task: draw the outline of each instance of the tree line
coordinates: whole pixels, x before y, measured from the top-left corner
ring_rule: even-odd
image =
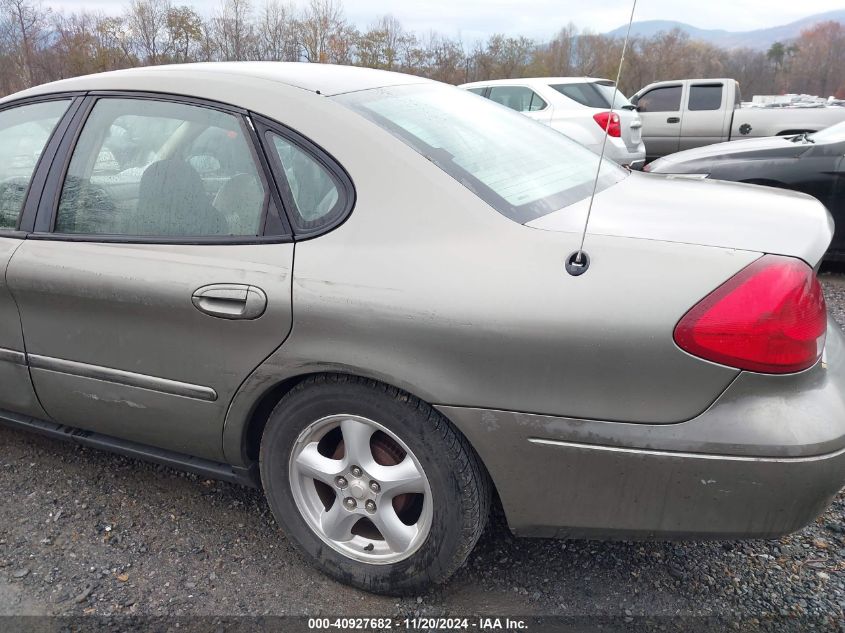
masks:
[[[405,72],[455,84],[479,80],[536,76],[590,76],[615,78],[623,44],[620,38],[579,30],[573,23],[563,26],[551,40],[542,42],[522,36],[492,35],[486,41],[468,42],[439,32],[415,33],[405,28],[399,20],[389,14],[377,18],[363,30],[348,21],[341,0],[308,0],[303,6],[268,0],[259,5],[249,0],[224,0],[209,18],[171,0],[131,0],[119,13],[54,11],[37,0],[0,0],[0,96],[42,83],[79,75],[137,66],[202,61],[264,60],[348,64]],[[824,22],[804,32],[794,42],[774,44],[768,51],[722,48],[692,39],[680,29],[632,39],[620,88],[629,94],[654,81],[684,78],[733,77],[741,83],[744,95],[796,92],[845,98],[845,27],[837,22]]]

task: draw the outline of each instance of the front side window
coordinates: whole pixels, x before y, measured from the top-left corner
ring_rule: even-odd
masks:
[[[640,97],[637,104],[640,112],[676,112],[680,110],[682,94],[682,86],[673,86],[657,88],[651,90]]]
[[[340,191],[337,181],[329,170],[310,154],[280,135],[269,132],[271,146],[282,169],[293,200],[296,223],[301,229],[310,230],[327,225],[338,217],[343,211]]]
[[[18,221],[34,171],[44,149],[56,126],[70,104],[70,100],[60,100],[13,107],[0,112],[0,184],[0,230],[16,230]]]
[[[480,88],[472,88],[466,89],[470,92],[478,95],[483,96],[487,88],[483,87],[478,87]]]
[[[491,88],[488,98],[493,101],[518,112],[529,112],[542,110],[547,107],[547,103],[532,90],[526,87],[518,86],[496,86]]]
[[[723,84],[714,84],[712,85],[694,85],[690,87],[690,93],[688,110],[692,111],[711,111],[720,110],[722,105],[723,91]]]
[[[58,233],[173,237],[252,236],[259,235],[267,196],[242,120],[237,116],[205,107],[161,101],[116,98],[99,100],[85,124],[72,157],[62,190],[55,227]]]
[[[333,98],[386,130],[413,148],[505,216],[520,223],[526,223],[586,198],[591,194],[600,159],[597,155],[551,128],[472,96],[461,90],[440,85],[412,85],[361,91]],[[628,172],[606,160],[602,166],[598,186],[600,192],[625,178]]]

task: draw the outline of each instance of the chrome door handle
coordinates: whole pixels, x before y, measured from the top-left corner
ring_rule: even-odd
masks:
[[[242,284],[212,284],[197,289],[192,296],[192,302],[199,311],[214,317],[233,320],[250,320],[258,318],[265,312],[267,304],[267,297],[263,290],[254,286]]]

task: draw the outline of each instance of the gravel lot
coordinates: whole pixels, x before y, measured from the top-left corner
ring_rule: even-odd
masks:
[[[133,614],[141,616],[252,615],[454,615],[463,614],[601,616],[628,618],[640,615],[718,615],[745,620],[806,616],[841,624],[845,607],[845,495],[841,494],[828,513],[801,533],[775,541],[688,544],[571,542],[514,539],[496,519],[464,569],[448,584],[426,595],[402,600],[369,595],[335,583],[305,564],[277,528],[260,493],[104,453],[0,428],[0,608],[0,614]],[[824,274],[831,311],[845,328],[845,275]]]

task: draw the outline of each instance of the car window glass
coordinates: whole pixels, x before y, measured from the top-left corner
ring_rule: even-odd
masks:
[[[622,93],[617,90],[612,82],[583,82],[567,84],[555,84],[550,86],[571,100],[581,105],[592,108],[610,109],[612,100],[614,109],[620,109],[626,106],[631,106],[630,102]]]
[[[543,110],[547,105],[542,98],[529,88],[520,86],[495,86],[490,89],[488,98],[494,101],[519,112],[526,112]]]
[[[682,94],[682,86],[671,86],[652,89],[640,97],[637,104],[640,112],[676,112],[680,110]]]
[[[98,101],[83,129],[73,154],[62,190],[55,230],[62,233],[186,237],[224,236],[255,236],[259,234],[267,195],[242,122],[239,117],[201,106],[150,100],[103,99]]]
[[[295,206],[294,211],[298,217],[300,227],[310,229],[327,224],[336,218],[341,209],[341,197],[337,182],[329,170],[320,163],[310,154],[280,135],[270,133],[273,148],[284,171],[284,176],[290,190]]]
[[[599,171],[599,156],[549,127],[540,125],[524,116],[450,87],[435,85],[414,85],[378,89],[345,94],[333,98],[372,121],[410,146],[499,212],[517,222],[525,223],[589,197],[595,186],[601,191],[625,178],[628,172],[606,160]],[[597,171],[600,179],[595,183]]]
[[[469,88],[468,91],[475,94],[484,96],[483,95],[486,89],[487,88],[481,87],[479,88]]]
[[[53,131],[70,104],[70,100],[59,100],[15,107],[0,112],[0,197],[0,229],[11,230],[16,229],[19,217],[34,170]]]
[[[723,88],[723,84],[715,84],[711,85],[691,85],[688,109],[691,111],[712,111],[721,109],[722,104]]]

